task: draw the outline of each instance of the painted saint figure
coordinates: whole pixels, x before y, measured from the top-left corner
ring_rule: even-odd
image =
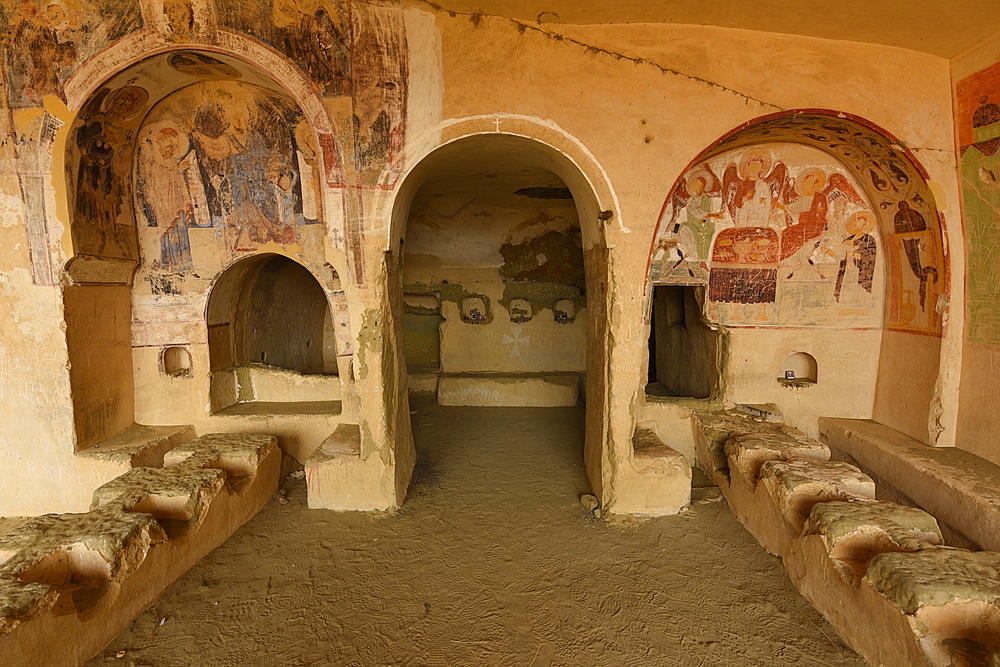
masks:
[[[685,179],[681,179],[671,194],[672,214],[666,226],[673,239],[662,239],[657,250],[673,250],[673,253],[661,252],[658,257],[654,252],[654,261],[661,260],[660,275],[670,275],[683,264],[688,277],[704,280],[708,277],[707,262],[715,229],[714,221],[725,217],[723,213],[715,210],[714,199],[721,194],[721,187],[718,179],[708,163]],[[667,259],[676,253],[677,260]]]
[[[855,282],[868,296],[872,293],[877,254],[877,244],[872,232],[875,227],[874,216],[868,211],[858,211],[846,222],[846,229],[849,235],[842,241],[846,252],[840,260],[838,275],[835,286],[834,295],[835,300],[843,305],[848,305],[842,299],[843,287]],[[848,273],[852,273],[852,279],[844,280]]]
[[[139,192],[144,203],[143,208],[149,226],[161,228],[159,264],[164,268],[178,271],[191,270],[193,266],[188,229],[192,227],[210,227],[211,222],[195,151],[191,147],[191,139],[174,124],[155,125],[140,148]]]
[[[925,266],[921,257],[921,250],[927,241],[930,234],[923,216],[916,210],[910,207],[906,201],[900,201],[897,206],[898,210],[894,217],[894,231],[901,241],[910,269],[919,282],[919,303],[922,310],[926,310],[927,283],[929,278],[933,277],[934,281],[938,281],[938,270],[932,266]]]

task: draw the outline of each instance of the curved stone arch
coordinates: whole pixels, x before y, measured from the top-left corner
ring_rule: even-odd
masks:
[[[857,180],[874,206],[886,248],[902,251],[889,253],[885,323],[889,329],[942,337],[942,318],[937,311],[937,298],[948,293],[950,284],[949,259],[947,255],[945,220],[927,183],[929,174],[916,157],[891,133],[863,118],[828,109],[801,109],[762,116],[748,121],[731,130],[715,141],[691,160],[672,185],[661,208],[647,254],[645,294],[651,289],[651,263],[665,214],[677,189],[686,175],[699,163],[727,151],[767,143],[796,143],[822,150],[845,167]],[[911,205],[915,201],[926,223],[924,236],[934,263],[919,267],[925,273],[919,280],[928,293],[920,295],[921,305],[930,318],[925,326],[911,326],[905,319],[900,294],[891,292],[893,280],[898,283],[905,269],[902,258],[906,251],[896,247],[893,217],[900,201]]]
[[[71,111],[77,111],[92,94],[116,75],[134,65],[153,56],[173,51],[185,50],[215,52],[238,59],[262,72],[285,90],[288,94],[303,110],[316,132],[335,133],[336,125],[330,112],[323,99],[303,72],[284,55],[256,40],[240,33],[220,29],[215,31],[215,40],[167,43],[154,34],[146,32],[132,34],[96,53],[78,66],[65,85],[67,105]]]
[[[610,363],[610,316],[609,295],[612,291],[605,224],[618,224],[619,208],[616,195],[604,170],[581,142],[554,124],[525,116],[490,115],[467,118],[447,122],[414,139],[407,157],[408,168],[401,176],[396,188],[383,199],[382,208],[388,226],[386,233],[388,256],[399,254],[411,203],[424,178],[436,162],[469,142],[499,139],[518,143],[528,156],[560,177],[571,191],[577,206],[583,240],[588,302],[587,395],[585,463],[594,492],[610,502],[613,483],[612,477],[618,465],[611,442],[610,405],[611,368]],[[389,298],[393,302],[402,296],[390,287]],[[401,332],[397,331],[393,339],[401,341]],[[401,359],[402,349],[394,351]]]
[[[407,169],[400,175],[397,185],[388,195],[383,209],[388,214],[383,218],[389,220],[388,239],[389,249],[396,251],[406,211],[401,211],[397,203],[413,193],[406,191],[415,182],[413,175],[430,155],[458,141],[479,135],[506,135],[530,140],[559,154],[565,159],[565,167],[571,167],[583,177],[575,187],[587,186],[593,194],[596,217],[588,223],[581,216],[581,226],[589,225],[592,229],[583,231],[585,247],[604,242],[603,224],[616,224],[621,228],[619,200],[604,169],[581,141],[554,123],[529,116],[497,114],[453,119],[428,130],[420,136],[413,137],[406,156]],[[573,191],[574,186],[563,174],[556,172]]]
[[[343,238],[343,220],[334,212],[340,208],[331,202],[338,189],[342,199],[345,181],[339,137],[330,111],[322,98],[298,67],[278,52],[244,35],[223,30],[217,30],[213,42],[190,42],[165,44],[153,34],[145,33],[133,34],[97,53],[80,66],[67,82],[66,91],[68,108],[75,112],[65,149],[68,154],[85,108],[104,87],[115,82],[131,70],[160,55],[181,51],[189,51],[226,56],[240,63],[268,84],[263,86],[288,97],[301,111],[310,129],[320,164],[320,196],[316,203],[320,211],[320,217],[329,233],[332,226],[340,231],[329,235],[333,238]],[[69,211],[68,230],[74,239],[73,254],[67,263],[67,269],[75,282],[111,282],[126,284],[131,281],[135,261],[113,262],[96,261],[79,251],[73,232],[77,212],[75,203],[67,200],[65,210]],[[148,103],[148,108],[140,116],[137,127],[142,125],[149,111],[180,88],[169,87],[164,94]],[[61,188],[67,197],[74,188]]]
[[[877,370],[870,417],[925,442],[934,442],[940,429],[935,404],[939,402],[942,344],[948,297],[951,289],[950,266],[944,216],[928,183],[929,173],[920,162],[893,134],[861,117],[827,109],[802,109],[766,115],[746,122],[723,135],[692,159],[667,192],[650,245],[646,266],[645,288],[647,299],[653,283],[652,262],[666,212],[678,187],[698,164],[729,151],[770,143],[798,144],[823,151],[853,176],[871,203],[887,258],[880,346],[874,353]],[[921,214],[911,219],[900,203]],[[906,225],[907,218],[917,223]]]
[[[226,357],[225,350],[235,352],[235,330],[222,333],[212,330],[223,325],[232,328],[237,318],[236,313],[246,296],[247,282],[269,262],[276,258],[282,258],[291,262],[306,272],[321,289],[334,331],[338,373],[346,398],[352,394],[350,371],[353,354],[349,315],[339,273],[335,268],[327,266],[329,274],[324,271],[318,272],[299,258],[285,252],[270,250],[255,253],[235,259],[220,270],[213,276],[206,294],[202,314],[207,329],[213,389],[210,393],[214,409],[226,406],[214,404],[220,397],[215,376],[217,372],[232,371],[216,367],[219,357]],[[234,356],[231,360],[234,365],[238,361]]]

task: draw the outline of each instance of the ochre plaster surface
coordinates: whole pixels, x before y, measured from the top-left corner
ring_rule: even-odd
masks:
[[[966,0],[882,20],[898,3],[828,12],[726,3],[684,8],[638,1],[615,7],[401,0],[246,3],[229,0],[66,2],[30,0],[4,7],[0,153],[0,516],[86,510],[94,490],[136,466],[157,465],[170,447],[212,431],[276,437],[288,468],[305,466],[310,507],[389,511],[402,505],[416,461],[408,393],[411,385],[457,403],[583,404],[582,467],[604,515],[677,513],[690,501],[690,464],[698,457],[766,548],[783,555],[794,581],[873,661],[894,659],[876,645],[879,633],[906,638],[909,658],[943,660],[940,638],[990,643],[952,632],[970,618],[996,628],[996,609],[976,606],[904,614],[874,587],[847,579],[819,534],[802,535],[810,499],[868,497],[868,483],[839,464],[776,461],[826,458],[814,441],[823,418],[875,421],[914,448],[957,446],[941,454],[971,504],[952,503],[945,485],[930,498],[948,526],[969,525],[988,493],[978,493],[970,461],[997,462],[999,318],[996,306],[1000,106],[1000,36],[995,6]],[[718,347],[700,347],[691,397],[646,396],[653,284],[703,288],[692,314],[718,334]],[[785,358],[809,353],[817,363],[816,383],[781,381]],[[737,404],[765,405],[785,420],[779,428],[719,411]],[[786,448],[726,442],[736,427]],[[909,549],[887,531],[864,528],[877,547]],[[875,477],[903,485],[909,467],[890,465]],[[788,480],[797,466],[829,494]],[[194,514],[167,495],[163,507]],[[986,530],[970,537],[992,549]],[[858,630],[856,618],[883,619]]]

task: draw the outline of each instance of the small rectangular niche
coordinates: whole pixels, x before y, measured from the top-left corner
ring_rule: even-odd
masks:
[[[704,286],[654,286],[651,302],[647,396],[666,396],[704,399],[712,397],[718,390],[720,373],[718,365],[719,333],[704,322],[701,305],[704,301]]]
[[[192,374],[192,362],[190,353],[185,347],[179,346],[170,346],[163,349],[161,356],[161,370],[166,375],[174,377],[190,377]]]

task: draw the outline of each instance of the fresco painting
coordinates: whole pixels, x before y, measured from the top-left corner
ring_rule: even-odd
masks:
[[[404,135],[408,67],[405,31],[401,14],[397,7],[359,4],[352,9],[353,49],[353,99],[354,164],[363,182],[371,184],[386,166],[391,170],[393,183],[400,170]]]
[[[881,320],[881,300],[874,292],[881,260],[875,215],[852,177],[838,161],[815,149],[798,145],[776,143],[728,151],[695,165],[675,184],[662,214],[651,260],[651,279],[654,284],[707,285],[710,318],[731,325],[825,325],[876,326]]]
[[[2,6],[7,33],[13,37],[8,41],[11,103],[14,108],[24,108],[40,106],[45,95],[53,95],[65,102],[64,83],[74,68],[102,48],[143,25],[138,2],[131,0],[6,0]]]
[[[159,103],[148,116],[139,134],[136,200],[145,222],[141,233],[145,250],[154,249],[155,256],[146,258],[154,269],[181,272],[193,269],[189,229],[214,228],[231,253],[250,252],[267,243],[285,245],[297,243],[297,226],[315,223],[320,219],[319,153],[300,109],[288,98],[260,87],[236,81],[215,81],[190,85]]]
[[[1000,277],[1000,62],[959,82],[957,89],[957,119],[959,134],[962,190],[968,239],[967,303],[968,315],[967,338],[973,342],[1000,345],[1000,306],[997,302],[995,286]]]
[[[221,0],[217,4],[220,21],[230,28],[248,33],[287,55],[304,71],[308,78],[321,87],[324,97],[350,96],[352,88],[351,48],[349,44],[350,26],[349,11],[346,4],[329,0],[265,0],[261,2],[248,3],[237,0]]]
[[[137,260],[134,220],[129,206],[125,205],[132,173],[132,143],[136,127],[148,105],[149,96],[146,90],[137,86],[127,85],[116,89],[105,88],[96,93],[81,112],[75,124],[70,147],[75,156],[76,174],[74,195],[75,213],[73,232],[77,253],[103,258]]]

